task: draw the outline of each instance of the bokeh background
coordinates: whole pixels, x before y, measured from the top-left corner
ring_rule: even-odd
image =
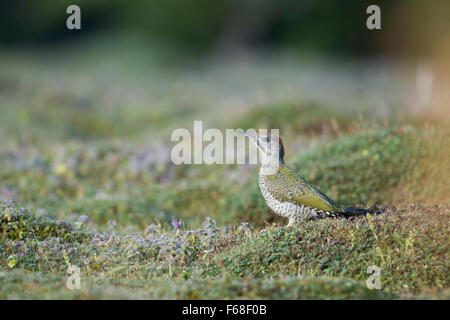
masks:
[[[449,298],[448,240],[450,131],[450,1],[272,0],[167,0],[163,1],[83,0],[0,0],[0,283],[0,298],[180,298],[267,298],[271,299],[332,298]],[[170,159],[172,131],[177,128],[192,129],[194,120],[203,120],[203,128],[279,128],[285,145],[287,164],[337,202],[347,206],[383,206],[390,214],[347,221],[328,219],[303,223],[295,228],[282,228],[286,221],[271,214],[257,186],[258,167],[253,165],[174,165]],[[368,290],[365,284],[369,265],[379,265],[383,271],[383,290]],[[79,265],[82,273],[82,290],[68,290],[65,285],[67,265]],[[81,7],[81,30],[66,29],[66,8],[73,3]],[[373,3],[381,7],[381,30],[366,29],[366,8]]]
[[[300,101],[324,103],[340,108],[352,105],[386,114],[397,108],[406,106],[413,111],[422,111],[425,116],[440,119],[448,114],[444,110],[448,101],[449,7],[448,1],[435,1],[432,5],[414,0],[376,2],[382,8],[382,30],[369,31],[366,27],[366,8],[370,3],[366,1],[252,1],[163,1],[136,1],[131,4],[120,1],[77,1],[82,10],[82,30],[66,30],[67,8],[71,1],[37,1],[1,1],[0,28],[2,99],[26,87],[28,96],[14,103],[24,105],[22,113],[30,113],[28,118],[7,111],[1,128],[24,126],[17,133],[25,139],[37,140],[40,133],[33,131],[33,126],[53,120],[67,138],[85,138],[90,135],[98,137],[124,131],[143,134],[144,124],[172,129],[176,114],[187,114],[189,119],[201,116],[205,120],[211,115],[211,126],[218,126],[223,116],[236,114],[242,107],[278,102]],[[61,100],[49,104],[59,109],[40,113],[38,100],[45,90],[51,91],[69,104],[83,111],[84,117],[73,115],[61,106]],[[62,112],[62,116],[46,117],[43,113]],[[53,138],[58,136],[51,127]],[[98,124],[91,122],[100,117]]]

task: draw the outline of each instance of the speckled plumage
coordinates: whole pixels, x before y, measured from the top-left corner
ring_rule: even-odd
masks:
[[[344,211],[335,204],[332,200],[308,183],[300,176],[283,164],[280,164],[278,172],[272,175],[268,175],[260,171],[259,180],[259,187],[264,198],[269,207],[278,215],[288,218],[290,224],[303,220],[324,218],[329,217],[334,217],[338,216],[340,212]]]
[[[259,175],[259,186],[262,194],[269,207],[277,214],[289,218],[289,225],[302,220],[318,219],[332,217],[348,217],[353,215],[366,214],[368,211],[364,209],[354,208],[343,208],[339,206],[332,200],[309,183],[302,177],[284,164],[284,148],[281,140],[277,136],[273,136],[269,134],[257,136],[245,133],[258,147],[261,152],[261,169]]]

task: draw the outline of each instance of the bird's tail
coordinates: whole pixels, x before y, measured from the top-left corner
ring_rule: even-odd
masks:
[[[365,214],[370,213],[368,214],[372,213],[371,210],[366,209],[362,208],[352,207],[345,207],[343,208],[346,212],[358,215]]]
[[[327,215],[323,218],[327,217],[342,218],[348,218],[366,215],[368,214],[372,215],[376,215],[386,213],[388,212],[386,207],[371,206],[371,207],[366,209],[362,208],[352,207],[343,207],[339,208],[342,210],[335,212],[327,212]]]
[[[341,216],[346,217],[352,217],[364,215],[368,214],[372,214],[374,213],[373,210],[361,208],[353,207],[344,207],[342,208],[344,211],[340,213]]]

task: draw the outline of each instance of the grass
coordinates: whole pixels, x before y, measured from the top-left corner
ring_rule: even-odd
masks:
[[[83,223],[68,224],[35,217],[9,203],[3,203],[1,215],[3,228],[0,242],[2,263],[0,276],[8,283],[0,292],[2,298],[32,298],[43,292],[45,297],[84,298],[211,298],[267,298],[271,299],[326,298],[368,299],[391,298],[448,298],[448,220],[449,208],[434,206],[427,207],[413,206],[389,210],[384,215],[371,218],[362,217],[352,220],[328,220],[307,222],[294,228],[271,226],[261,231],[251,229],[245,224],[237,228],[219,227],[213,219],[206,220],[198,230],[184,230],[152,225],[143,231],[122,234],[111,223],[104,232],[88,231]],[[80,266],[83,288],[80,292],[72,292],[64,288],[66,268],[71,265]],[[368,290],[364,283],[368,276],[367,268],[373,265],[380,267],[383,290]],[[150,294],[146,289],[157,286],[157,290]]]
[[[449,187],[448,183],[449,131],[442,123],[424,123],[419,116],[414,119],[398,105],[385,116],[370,111],[362,95],[350,96],[353,102],[349,107],[318,99],[302,99],[294,95],[286,96],[286,87],[295,86],[297,81],[285,65],[246,64],[238,83],[226,74],[233,66],[175,70],[159,65],[151,76],[142,75],[141,69],[154,67],[151,62],[120,52],[110,56],[97,66],[95,55],[103,57],[99,48],[72,67],[55,58],[50,64],[44,57],[46,52],[14,57],[3,53],[2,67],[5,71],[0,77],[0,280],[0,298],[93,299],[111,298],[200,299],[449,299],[448,256]],[[304,222],[293,228],[285,228],[286,221],[270,212],[257,187],[258,167],[249,165],[177,166],[170,161],[170,131],[178,127],[191,128],[193,119],[203,119],[207,125],[221,128],[280,127],[287,152],[286,163],[341,205],[385,206],[386,214],[345,220],[332,219]],[[67,269],[71,264],[80,267],[82,288],[77,290],[66,289]],[[382,290],[367,289],[368,266],[380,266]],[[222,91],[242,100],[228,100],[221,96]],[[341,73],[344,82],[350,87],[352,82]],[[320,96],[327,97],[327,89],[322,89]],[[261,87],[265,95],[261,102]]]

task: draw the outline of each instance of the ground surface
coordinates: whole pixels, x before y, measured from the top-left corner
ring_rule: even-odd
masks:
[[[166,53],[155,54],[150,48],[111,51],[109,41],[95,47],[90,44],[60,52],[2,53],[0,81],[0,238],[0,298],[210,298],[330,299],[349,298],[449,298],[449,143],[450,133],[444,119],[434,120],[408,110],[408,97],[399,93],[398,79],[404,74],[387,66],[338,64],[298,63],[290,57],[245,59],[240,62],[212,61],[205,64],[188,63]],[[346,220],[309,221],[292,228],[285,227],[286,221],[273,216],[267,208],[257,186],[258,167],[248,165],[174,166],[170,160],[170,133],[175,128],[192,128],[193,120],[204,120],[205,127],[230,128],[279,128],[286,146],[287,164],[342,205],[385,206],[386,214]],[[81,273],[81,290],[69,290],[66,286],[69,265],[79,266]],[[381,290],[369,290],[366,285],[369,266],[381,267]]]

